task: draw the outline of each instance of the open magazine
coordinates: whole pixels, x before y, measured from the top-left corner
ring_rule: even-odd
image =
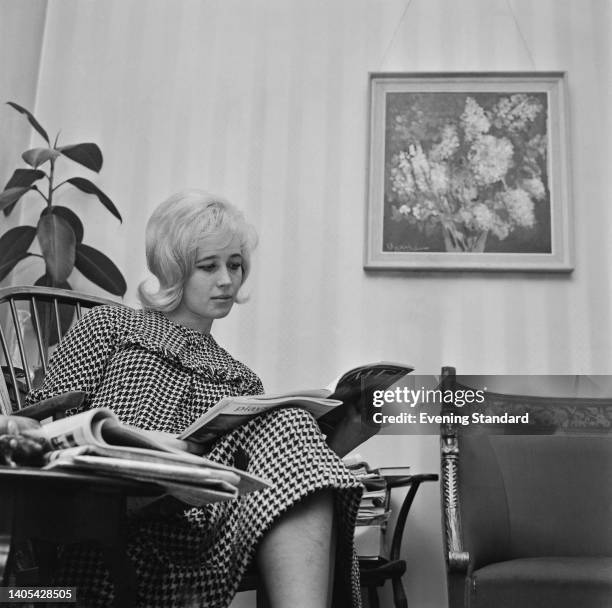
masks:
[[[206,444],[249,421],[253,417],[265,413],[273,409],[292,407],[304,409],[312,414],[316,418],[320,418],[342,403],[342,401],[326,398],[332,393],[324,389],[307,390],[283,393],[239,396],[231,396],[223,398],[178,436],[178,439],[199,444]]]
[[[318,420],[324,432],[329,431],[342,418],[344,407],[350,402],[359,403],[370,400],[372,390],[385,390],[415,368],[401,363],[382,361],[360,366],[349,370],[327,388],[292,391],[283,393],[240,396],[230,396],[223,398],[180,434],[177,439],[200,444],[206,444],[236,428],[244,424],[253,417],[277,408],[295,407],[307,410]]]
[[[30,435],[39,434],[47,441],[51,449],[45,456],[45,469],[91,471],[121,477],[151,482],[160,485],[168,493],[188,504],[196,506],[212,502],[234,498],[240,494],[262,489],[270,485],[266,480],[246,472],[182,450],[169,434],[148,432],[121,424],[115,414],[107,408],[94,408],[81,413],[44,424],[35,432],[29,431]]]

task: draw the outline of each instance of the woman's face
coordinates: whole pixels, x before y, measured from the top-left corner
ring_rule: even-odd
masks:
[[[208,238],[198,248],[195,267],[185,283],[181,303],[171,316],[176,321],[200,331],[209,331],[213,320],[225,317],[230,311],[234,303],[236,294],[242,284],[243,264],[239,236],[227,233],[222,234]]]

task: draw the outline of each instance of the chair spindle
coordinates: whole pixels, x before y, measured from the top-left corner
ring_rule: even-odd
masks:
[[[32,298],[32,306],[31,306],[33,318],[33,326],[41,362],[42,363],[43,371],[46,375],[47,369],[47,357],[48,353],[43,344],[42,335],[42,328],[38,311],[37,300],[34,295]]]

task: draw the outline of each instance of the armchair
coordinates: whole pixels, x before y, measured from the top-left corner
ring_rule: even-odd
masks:
[[[466,426],[450,422],[441,425],[442,507],[449,608],[604,608],[612,605],[612,398],[536,397],[485,392],[485,401],[479,409],[481,413],[529,414],[529,424],[499,426],[472,424]],[[447,367],[442,370],[441,391],[466,389],[457,382],[454,368]],[[443,414],[467,414],[451,402],[442,409]]]
[[[106,480],[84,475],[42,472],[32,469],[18,470],[0,466],[3,486],[0,506],[0,584],[11,582],[21,585],[51,584],[57,543],[90,540],[99,542],[115,584],[115,606],[134,605],[135,591],[134,574],[125,550],[124,520],[127,496],[156,496],[159,492],[146,484],[117,480]],[[50,349],[60,341],[72,323],[81,317],[84,310],[103,304],[118,305],[112,301],[62,289],[26,286],[0,289],[0,356],[2,367],[0,382],[0,414],[26,416],[39,420],[51,417],[62,417],[67,409],[79,407],[86,393],[74,392],[54,397],[30,406],[25,406],[25,395],[42,380],[47,370]],[[27,557],[23,565],[16,556],[23,552]],[[45,505],[44,512],[40,508],[41,501]]]

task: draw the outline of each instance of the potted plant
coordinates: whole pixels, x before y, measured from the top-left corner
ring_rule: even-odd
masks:
[[[114,295],[124,296],[127,284],[122,274],[116,266],[105,254],[83,242],[84,228],[80,219],[70,208],[56,204],[59,190],[71,185],[86,194],[95,196],[105,208],[121,222],[121,216],[111,199],[90,180],[82,177],[72,177],[56,183],[56,163],[65,157],[96,173],[101,170],[103,162],[101,150],[95,143],[84,143],[59,145],[59,132],[52,144],[46,131],[29,111],[14,102],[7,102],[12,108],[25,115],[33,128],[44,140],[47,146],[28,149],[21,156],[29,168],[17,168],[0,194],[0,208],[7,217],[26,193],[35,192],[45,204],[36,226],[20,226],[10,229],[0,237],[0,281],[23,260],[32,256],[40,257],[45,263],[45,272],[34,284],[71,289],[68,279],[75,268],[95,284]],[[39,242],[40,253],[30,251],[35,239]]]

